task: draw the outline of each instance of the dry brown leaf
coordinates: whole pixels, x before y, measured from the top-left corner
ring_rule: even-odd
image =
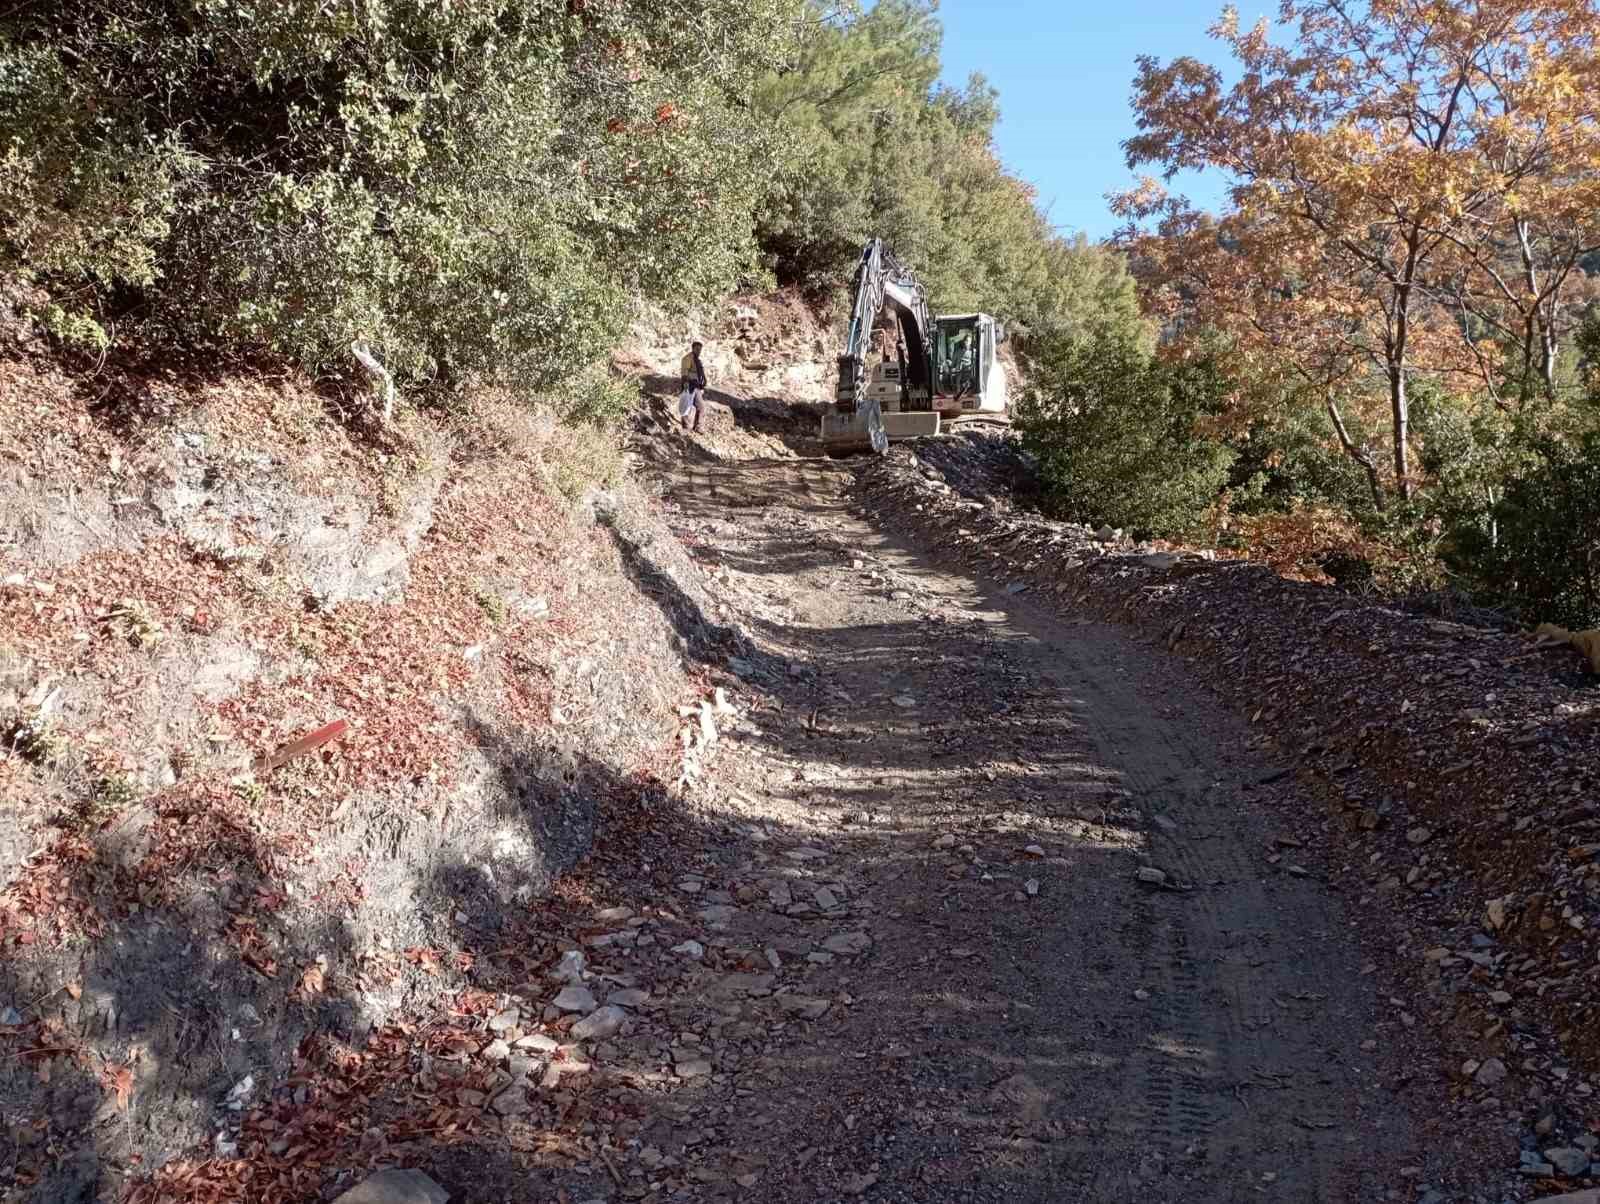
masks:
[[[303,970],[299,987],[304,994],[311,995],[322,993],[325,987],[325,975],[321,966],[313,962]]]
[[[127,1111],[133,1086],[133,1074],[130,1066],[109,1063],[102,1069],[101,1078],[103,1086],[112,1093],[119,1110]]]
[[[65,985],[64,989],[69,996],[75,1001],[80,999],[82,994],[82,988],[80,984],[73,982]]]

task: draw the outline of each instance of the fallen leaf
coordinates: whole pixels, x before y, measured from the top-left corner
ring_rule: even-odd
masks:
[[[126,1111],[130,1100],[133,1084],[132,1068],[128,1066],[108,1063],[101,1072],[101,1080],[104,1087],[112,1093],[119,1110]]]

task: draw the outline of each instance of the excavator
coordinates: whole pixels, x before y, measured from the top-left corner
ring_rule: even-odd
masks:
[[[866,245],[853,278],[854,300],[843,353],[839,358],[835,402],[824,410],[821,423],[822,449],[831,456],[869,449],[885,455],[891,442],[927,437],[974,420],[1004,421],[1008,406],[1006,373],[997,356],[1007,332],[993,316],[981,313],[933,317],[922,286],[879,238]]]

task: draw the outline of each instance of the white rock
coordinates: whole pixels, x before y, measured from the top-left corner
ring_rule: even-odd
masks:
[[[371,1176],[359,1185],[337,1197],[333,1204],[448,1204],[449,1193],[427,1176],[416,1170],[388,1169]]]
[[[593,993],[586,987],[574,984],[566,987],[553,999],[554,1006],[563,1011],[587,1014],[595,1009],[598,1005]]]
[[[614,1035],[621,1029],[627,1018],[627,1014],[621,1006],[608,1005],[598,1009],[573,1026],[570,1031],[571,1035],[578,1040],[602,1040]]]
[[[585,974],[585,955],[580,950],[570,950],[563,953],[556,966],[550,973],[550,977],[558,981],[573,983],[580,982]]]
[[[698,959],[702,957],[705,951],[703,944],[695,940],[687,940],[672,948],[671,952],[683,954],[692,958]]]
[[[1165,885],[1167,881],[1167,875],[1162,871],[1153,867],[1144,866],[1137,870],[1137,880],[1142,883],[1153,885]]]

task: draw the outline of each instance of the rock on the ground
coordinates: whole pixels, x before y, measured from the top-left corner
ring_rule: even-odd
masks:
[[[608,1005],[598,1009],[573,1026],[570,1032],[571,1036],[579,1040],[602,1040],[616,1034],[627,1020],[627,1014],[621,1006]]]
[[[575,985],[568,985],[553,1000],[554,1006],[563,1011],[587,1014],[595,1009],[598,1005],[593,993],[586,987]]]
[[[866,932],[853,932],[830,936],[823,943],[825,949],[832,953],[850,956],[854,956],[866,951],[871,946],[871,938]]]
[[[448,1192],[426,1175],[414,1170],[390,1169],[374,1174],[357,1186],[337,1197],[333,1204],[447,1204],[450,1197]]]
[[[551,972],[551,977],[559,981],[575,983],[582,981],[585,969],[585,956],[580,950],[570,950],[563,953],[556,966]]]
[[[812,1020],[818,1019],[829,1010],[830,1001],[824,998],[792,994],[778,997],[777,1002],[784,1011]]]
[[[1563,1176],[1576,1177],[1584,1175],[1589,1170],[1590,1156],[1585,1150],[1571,1147],[1545,1149],[1544,1156]]]

